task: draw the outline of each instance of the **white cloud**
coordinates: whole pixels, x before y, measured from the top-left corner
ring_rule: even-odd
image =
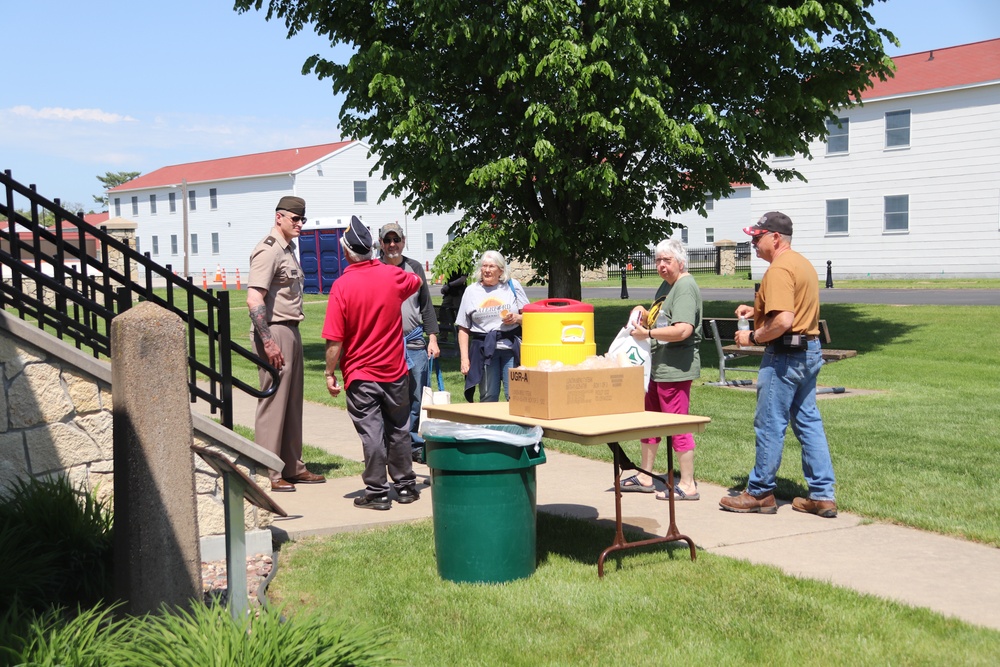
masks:
[[[133,122],[137,120],[129,116],[106,112],[99,109],[70,109],[58,107],[46,107],[39,110],[29,106],[21,105],[10,109],[11,113],[31,119],[63,121],[79,121],[113,124],[124,122]]]

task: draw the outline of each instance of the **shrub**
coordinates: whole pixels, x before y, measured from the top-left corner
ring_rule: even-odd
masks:
[[[0,500],[0,558],[8,572],[0,580],[0,599],[19,599],[23,607],[41,612],[54,607],[92,606],[102,599],[107,599],[111,593],[113,548],[112,515],[107,503],[97,501],[91,494],[76,491],[66,477],[58,477],[45,480],[18,481]]]

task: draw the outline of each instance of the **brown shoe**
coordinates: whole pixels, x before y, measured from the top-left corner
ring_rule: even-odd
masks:
[[[793,509],[801,512],[810,513],[825,518],[835,518],[838,513],[836,502],[829,500],[814,500],[806,498],[798,497],[793,500],[792,505]]]
[[[298,483],[313,484],[324,483],[328,480],[321,475],[312,473],[308,471],[306,471],[294,477],[286,477],[284,480],[291,483]]]
[[[282,479],[271,482],[271,492],[294,492],[296,489],[293,484]]]
[[[720,500],[720,506],[723,510],[740,513],[750,513],[773,514],[777,513],[777,507],[773,492],[769,492],[762,496],[756,497],[743,490],[740,495],[725,497]]]

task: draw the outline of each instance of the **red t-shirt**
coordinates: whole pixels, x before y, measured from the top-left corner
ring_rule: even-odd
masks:
[[[403,302],[419,290],[422,282],[419,276],[378,260],[369,260],[348,266],[333,285],[329,297],[322,335],[324,339],[343,342],[340,364],[345,389],[355,380],[386,382],[395,382],[407,373],[401,312]]]

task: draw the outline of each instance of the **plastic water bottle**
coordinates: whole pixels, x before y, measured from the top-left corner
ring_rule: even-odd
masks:
[[[748,319],[744,316],[740,316],[737,326],[739,331],[749,331],[750,328]],[[740,345],[741,349],[749,349],[750,346],[744,345]]]

